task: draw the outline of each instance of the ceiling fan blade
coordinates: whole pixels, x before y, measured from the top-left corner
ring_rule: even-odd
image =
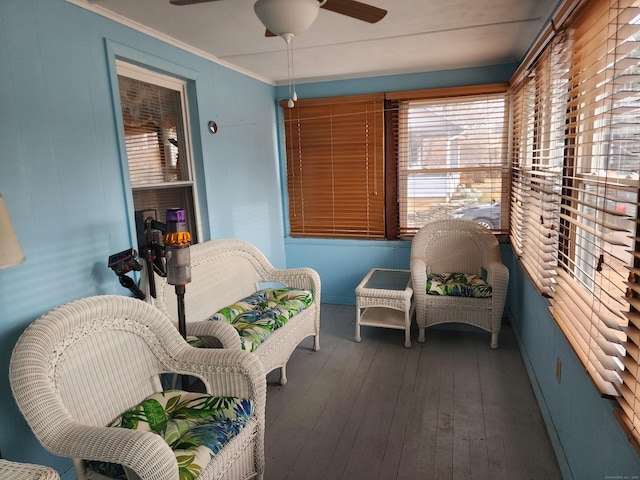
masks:
[[[209,2],[216,1],[218,0],[170,0],[170,3],[174,5],[181,6]]]
[[[325,4],[321,5],[322,8],[360,20],[371,23],[375,23],[381,20],[387,14],[386,10],[370,5],[353,0],[328,0]]]
[[[277,36],[276,34],[267,29],[265,31],[265,37],[273,37]]]

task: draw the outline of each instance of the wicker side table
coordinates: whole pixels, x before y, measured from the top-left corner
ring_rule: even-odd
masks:
[[[411,321],[414,311],[413,300],[413,291],[411,281],[411,274],[409,270],[380,269],[374,267],[364,278],[356,288],[356,303],[357,315],[355,331],[355,342],[361,342],[360,326],[367,326],[400,329],[405,331],[405,348],[411,348],[410,329]]]

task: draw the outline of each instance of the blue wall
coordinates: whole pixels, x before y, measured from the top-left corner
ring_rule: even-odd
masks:
[[[0,192],[4,197],[28,261],[20,266],[0,271],[0,449],[4,458],[50,464],[62,472],[70,468],[70,461],[44,453],[20,415],[11,395],[7,375],[10,353],[21,331],[38,316],[59,304],[86,296],[109,293],[128,295],[107,266],[108,255],[134,246],[133,215],[127,177],[123,172],[118,105],[113,96],[115,55],[188,79],[194,102],[190,105],[204,238],[239,237],[256,244],[275,265],[285,267],[281,195],[278,170],[274,87],[195,56],[61,0],[0,0]],[[215,120],[219,127],[217,135],[207,133],[207,120]]]
[[[329,240],[299,239],[286,238],[287,264],[290,267],[308,266],[314,268],[319,274],[322,280],[322,301],[327,303],[346,304],[355,305],[355,289],[368,271],[373,267],[397,269],[409,269],[410,242]]]
[[[510,281],[507,305],[507,314],[511,319],[513,328],[552,442],[565,478],[580,480],[597,480],[609,478],[631,479],[640,477],[640,457],[630,444],[613,414],[616,401],[602,398],[569,344],[548,311],[549,301],[539,294],[511,251],[503,256],[510,270]],[[561,364],[560,382],[556,378],[556,364],[558,358]]]

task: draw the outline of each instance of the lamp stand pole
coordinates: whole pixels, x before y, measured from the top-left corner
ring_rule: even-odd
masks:
[[[184,284],[180,285],[175,285],[175,291],[177,299],[178,321],[178,330],[182,337],[186,340],[187,335],[186,332],[185,307],[184,297],[186,289]],[[181,375],[182,388],[184,391],[188,391],[189,385],[189,379],[187,375]]]
[[[178,326],[179,332],[186,341],[187,336],[186,331],[185,308],[185,304],[184,297],[186,289],[186,285],[175,285],[175,291],[177,298],[178,322]]]

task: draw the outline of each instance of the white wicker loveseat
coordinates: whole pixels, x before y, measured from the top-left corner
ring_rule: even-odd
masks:
[[[253,353],[261,360],[266,374],[280,367],[280,384],[287,384],[286,365],[291,353],[305,337],[314,336],[314,351],[319,350],[320,307],[321,286],[320,278],[316,271],[310,268],[276,269],[256,247],[245,241],[237,239],[217,239],[196,244],[191,247],[191,283],[186,285],[185,301],[185,318],[188,335],[200,338],[206,346],[241,350],[241,340],[237,330],[230,323],[209,320],[216,312],[255,293],[266,285],[275,285],[307,290],[313,292],[313,300],[308,307],[294,315],[282,326],[274,330],[265,341],[258,346]],[[167,283],[166,279],[154,273],[156,296],[146,295],[150,302],[173,319],[174,323],[178,324],[178,312],[175,287]]]
[[[445,219],[433,221],[420,229],[412,240],[410,264],[419,337],[420,342],[425,342],[425,328],[433,325],[452,322],[473,325],[491,333],[491,348],[497,348],[509,278],[509,272],[506,266],[502,263],[499,244],[495,236],[488,229],[473,222],[464,220]],[[457,273],[475,275],[486,282],[490,288],[490,296],[479,298],[471,296],[436,295],[427,293],[428,274],[446,274]]]

